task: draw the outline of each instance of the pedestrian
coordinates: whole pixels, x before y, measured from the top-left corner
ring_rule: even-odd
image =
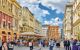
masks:
[[[8,48],[9,50],[13,50],[14,46],[11,41],[9,44],[8,42]]]
[[[71,50],[72,50],[74,40],[73,39],[72,37],[70,41],[70,46]]]
[[[79,39],[76,45],[78,46],[78,50],[80,50],[80,41]]]
[[[0,39],[0,50],[2,50],[2,41]]]
[[[51,39],[50,38],[49,45],[49,50],[53,50],[54,45],[54,41]]]
[[[33,40],[31,41],[30,39],[29,44],[30,50],[33,50]]]
[[[58,40],[56,43],[56,47],[59,48],[60,48],[60,42]]]
[[[65,40],[64,43],[64,47],[67,49],[65,50],[70,50],[70,41],[69,40]]]
[[[42,44],[40,40],[39,45],[39,50],[41,50]]]
[[[2,50],[8,50],[8,47],[7,42],[2,42]]]

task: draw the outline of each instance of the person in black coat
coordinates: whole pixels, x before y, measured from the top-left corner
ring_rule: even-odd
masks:
[[[0,50],[2,50],[2,46],[0,46]]]
[[[70,50],[70,41],[69,40],[65,40],[64,43],[64,47],[67,49],[65,50]]]
[[[60,48],[60,42],[58,40],[56,43],[56,47],[59,48]]]

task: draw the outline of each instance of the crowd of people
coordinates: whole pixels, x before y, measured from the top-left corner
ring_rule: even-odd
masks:
[[[80,50],[80,40],[73,39],[69,40],[70,39],[66,39],[62,41],[63,43],[64,49],[67,50]],[[54,44],[56,44],[56,47],[60,49],[58,50],[60,50],[61,44],[62,46],[61,41],[57,41],[55,42],[55,41],[51,39],[49,42],[49,50],[53,50],[54,46]]]
[[[0,50],[14,50],[14,46],[19,46],[17,47],[25,46],[30,48],[30,50],[33,50],[35,46],[36,48],[36,46],[39,47],[39,50],[42,50],[42,47],[49,47],[49,50],[53,50],[55,47],[54,46],[56,46],[56,48],[58,48],[60,50],[61,46],[62,48],[62,45],[65,50],[80,50],[80,40],[73,39],[69,40],[68,39],[62,40],[56,40],[52,39],[48,40],[44,40],[40,39],[35,41],[34,40],[30,40],[28,41],[17,39],[19,40],[8,42],[4,42],[0,43],[3,45],[0,45]],[[61,44],[62,43],[64,44]]]

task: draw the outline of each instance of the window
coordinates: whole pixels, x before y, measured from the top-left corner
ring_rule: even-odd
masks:
[[[2,0],[2,5],[4,9],[5,7],[5,0]]]
[[[8,23],[8,27],[10,30],[10,23]]]
[[[8,31],[8,35],[11,35],[10,31],[9,33]]]
[[[2,34],[5,34],[5,31],[2,31]]]
[[[33,21],[32,17],[31,19],[30,17],[30,21]]]
[[[5,20],[3,23],[3,28],[5,28]]]
[[[13,34],[16,35],[16,33]]]
[[[1,4],[1,0],[0,1],[0,6]]]

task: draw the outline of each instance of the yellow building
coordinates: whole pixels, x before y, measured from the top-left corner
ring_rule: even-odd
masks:
[[[73,7],[73,3],[69,2],[71,3],[67,3],[65,10],[65,13],[63,21],[63,29],[65,37],[65,38],[69,39],[73,38],[73,18],[72,14],[73,16],[72,11]]]
[[[19,36],[18,37],[19,33],[18,35],[19,31],[19,23],[18,25],[20,18],[21,20],[20,16],[21,18],[21,9],[20,11],[21,7],[16,1],[17,0],[0,0],[0,38],[1,36],[0,40],[1,38],[4,42],[4,40],[7,41],[10,39],[13,40],[15,36],[16,40]]]
[[[21,32],[34,32],[34,17],[27,7],[23,7],[22,9],[22,13],[23,19],[22,20],[23,24],[22,25]]]
[[[28,37],[28,36],[32,37],[33,35],[34,33],[35,35],[34,31],[35,25],[34,27],[35,21],[35,20],[34,16],[27,7],[22,7],[22,17],[23,15],[22,20],[22,27],[20,27],[21,38],[22,37],[26,37],[24,36]],[[25,36],[24,34],[25,32]],[[26,39],[28,39],[27,37]]]
[[[80,39],[80,0],[76,0],[73,5],[73,30],[74,36],[76,39]]]
[[[14,32],[13,36],[14,34],[14,39],[18,39],[19,37],[19,32],[20,34],[19,30],[20,32],[19,28],[20,24],[19,26],[20,23],[19,23],[22,16],[21,15],[21,6],[15,1],[17,0],[12,0],[12,5],[13,3],[12,7],[13,19],[13,34]],[[16,36],[17,36],[17,37],[16,38]]]
[[[0,36],[1,38],[0,39],[2,39],[2,41],[8,41],[8,40],[13,38],[11,37],[13,33],[12,28],[12,20],[13,16],[12,11],[12,4],[11,0],[0,0]]]

